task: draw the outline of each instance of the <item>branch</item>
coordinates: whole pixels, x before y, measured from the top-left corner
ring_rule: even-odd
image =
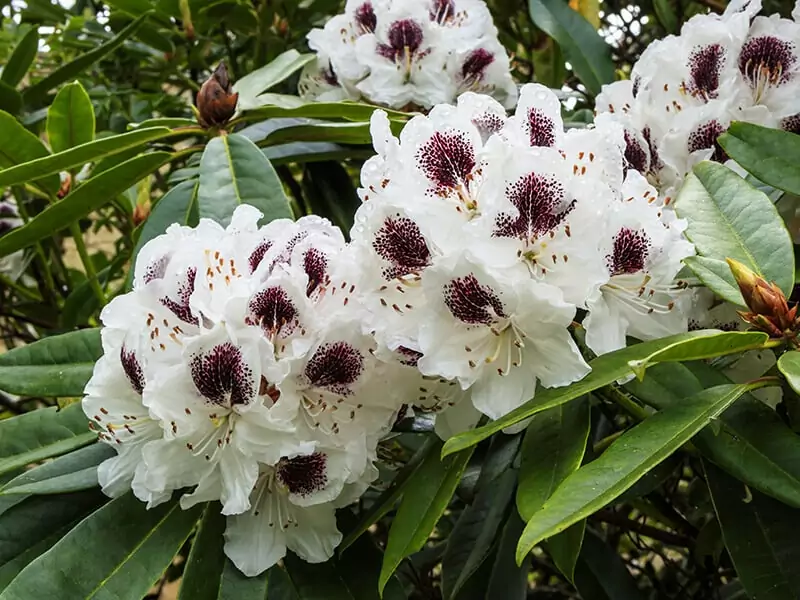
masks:
[[[668,545],[682,547],[692,547],[694,544],[694,540],[688,536],[667,531],[648,525],[641,523],[620,515],[608,510],[601,510],[593,516],[599,521],[619,527],[627,531],[631,531],[658,541]]]

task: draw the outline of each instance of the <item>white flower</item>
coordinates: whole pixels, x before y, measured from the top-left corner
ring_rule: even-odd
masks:
[[[137,496],[151,506],[168,499],[169,494],[153,494],[143,487],[141,480],[145,473],[142,457],[143,448],[147,443],[161,438],[162,430],[159,422],[152,418],[142,402],[142,394],[146,381],[143,365],[135,352],[125,346],[119,332],[112,329],[103,329],[102,336],[104,355],[95,365],[92,378],[86,387],[82,407],[90,421],[90,428],[98,433],[99,440],[113,447],[118,455],[101,463],[98,468],[98,479],[101,487],[108,496],[118,497],[133,487]]]
[[[222,324],[186,344],[184,361],[157,374],[144,390],[143,401],[150,411],[165,427],[164,438],[148,445],[144,452],[147,474],[145,484],[156,493],[196,485],[195,491],[181,500],[184,509],[198,502],[218,498],[223,502],[223,514],[237,514],[249,509],[249,496],[258,474],[258,461],[274,462],[292,449],[292,420],[298,406],[273,391],[273,384],[265,375],[264,363],[268,361],[270,352],[260,347],[269,344],[252,328],[233,331]]]
[[[359,496],[377,474],[367,459],[365,452],[356,448],[341,449],[311,446],[306,451],[284,457],[273,466],[262,465],[257,481],[251,496],[251,508],[244,514],[228,517],[225,535],[225,553],[246,576],[258,575],[273,565],[285,555],[287,548],[307,562],[317,563],[329,560],[342,537],[336,526],[335,508],[346,505]]]
[[[538,379],[544,387],[562,386],[582,378],[589,370],[567,330],[575,314],[575,307],[564,302],[560,291],[555,287],[530,281],[504,278],[499,274],[495,275],[477,262],[462,256],[455,256],[447,260],[442,260],[427,270],[424,283],[431,309],[430,318],[420,327],[419,348],[423,355],[418,362],[420,371],[425,375],[457,379],[464,389],[471,389],[472,402],[479,411],[494,419],[499,418],[533,397]]]
[[[655,192],[638,172],[629,171],[624,192],[625,200],[611,207],[610,221],[603,253],[610,280],[599,288],[588,300],[589,315],[584,321],[587,346],[600,355],[624,347],[628,335],[643,340],[656,339],[688,330],[687,317],[677,304],[686,287],[675,281],[675,277],[681,268],[683,259],[694,253],[693,246],[681,236],[687,224],[671,215],[661,215],[666,210],[657,205]]]
[[[474,91],[490,94],[508,106],[513,106],[517,92],[510,74],[510,60],[500,42],[488,8],[483,0],[348,0],[344,13],[329,20],[323,29],[314,29],[307,36],[310,48],[317,53],[317,62],[305,67],[299,86],[301,94],[305,98],[326,101],[362,98],[366,101],[398,109],[429,108],[437,104],[454,101],[461,92]]]

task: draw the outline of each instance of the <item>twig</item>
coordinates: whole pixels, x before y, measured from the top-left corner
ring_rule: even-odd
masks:
[[[683,547],[690,547],[694,545],[694,541],[690,537],[680,534],[670,532],[638,522],[623,516],[607,510],[601,510],[593,516],[602,522],[620,527],[627,531],[633,531],[639,534],[661,542],[668,545]]]

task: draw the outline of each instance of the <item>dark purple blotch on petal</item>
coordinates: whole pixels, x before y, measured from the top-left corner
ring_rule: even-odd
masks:
[[[310,495],[324,488],[328,482],[327,471],[327,455],[318,452],[308,455],[298,456],[290,459],[284,458],[279,461],[276,474],[280,483],[288,489],[291,494],[306,496]]]
[[[375,251],[380,257],[391,265],[383,270],[383,276],[387,281],[410,274],[418,274],[431,263],[431,254],[425,239],[416,223],[407,217],[398,216],[392,217],[387,217],[381,227],[376,233],[372,244]]]
[[[372,33],[376,30],[377,22],[377,17],[371,2],[367,1],[358,7],[355,12],[355,21],[359,28],[362,34]]]
[[[263,290],[255,294],[251,299],[248,306],[248,316],[247,320],[249,324],[260,326],[269,338],[290,336],[298,326],[298,312],[287,291],[283,287],[275,286]]]
[[[357,382],[364,370],[364,359],[359,350],[348,343],[343,341],[324,344],[318,348],[306,366],[305,371],[305,376],[314,387],[327,389],[334,393],[345,396],[351,394],[350,386]]]
[[[690,77],[686,85],[687,91],[693,96],[705,99],[711,99],[716,98],[720,82],[720,75],[726,59],[726,53],[721,44],[710,44],[708,45],[694,48],[689,58]]]
[[[612,253],[606,256],[606,265],[611,276],[636,273],[644,269],[649,254],[651,243],[649,238],[643,230],[633,230],[629,228],[622,228],[614,238]]]
[[[727,161],[728,157],[721,145],[718,142],[718,137],[728,129],[715,119],[712,119],[697,126],[689,135],[687,142],[687,148],[690,153],[700,150],[713,148],[713,153],[710,160],[722,163]]]
[[[421,48],[423,41],[423,31],[421,26],[417,22],[412,19],[403,19],[392,23],[389,28],[388,37],[389,44],[380,43],[377,47],[378,54],[389,60],[395,61],[405,58],[407,54],[416,54]]]
[[[128,349],[123,345],[120,351],[120,361],[124,372],[131,386],[137,394],[141,395],[145,386],[145,378],[142,366],[134,351]]]
[[[187,271],[185,276],[178,286],[177,300],[167,296],[160,299],[161,304],[170,310],[176,317],[185,322],[194,325],[199,325],[199,319],[193,314],[189,305],[191,295],[194,292],[197,269],[191,266]]]
[[[517,215],[503,213],[496,218],[493,236],[498,237],[514,237],[524,240],[534,239],[553,230],[563,223],[576,204],[575,200],[567,202],[565,189],[558,179],[550,175],[529,173],[507,187],[506,196],[517,209]]]
[[[453,279],[443,287],[444,301],[454,317],[467,324],[474,325],[482,324],[490,326],[496,319],[505,317],[503,304],[498,296],[490,286],[480,284],[475,275],[471,273],[465,276]]]
[[[551,147],[555,146],[556,138],[556,129],[555,122],[539,109],[535,108],[531,108],[528,112],[526,126],[531,147]]]
[[[303,268],[308,278],[308,282],[306,292],[309,297],[327,282],[328,278],[327,267],[328,269],[328,260],[325,254],[321,251],[315,248],[311,248],[303,255]]]
[[[246,361],[240,348],[230,342],[226,342],[213,347],[209,351],[193,355],[189,362],[190,372],[195,386],[199,393],[209,402],[216,405],[230,407],[247,404],[255,397],[257,391],[254,387],[252,370]]]
[[[789,41],[773,36],[766,35],[751,38],[746,41],[741,50],[738,65],[740,71],[752,88],[757,89],[766,85],[776,86],[788,82],[791,76],[791,72],[798,59],[795,44]]]
[[[416,157],[420,168],[427,178],[432,182],[435,193],[442,195],[446,195],[460,186],[468,183],[476,166],[476,159],[475,150],[467,134],[461,131],[453,130],[449,131],[437,131],[430,138],[418,151]]]
[[[494,62],[495,58],[493,54],[484,48],[479,48],[472,51],[465,59],[461,69],[461,78],[466,82],[480,82],[483,78],[488,67]]]

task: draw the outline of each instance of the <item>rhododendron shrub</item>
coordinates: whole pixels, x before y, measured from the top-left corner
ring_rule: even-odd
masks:
[[[179,24],[166,6],[140,16],[109,41],[28,86],[18,65],[39,44],[36,29],[0,75],[0,108],[19,97],[20,109],[0,113],[0,229],[0,317],[18,322],[0,369],[0,600],[111,598],[141,600],[178,591],[178,600],[471,598],[519,600],[536,597],[797,598],[793,525],[800,507],[800,331],[795,284],[796,209],[800,191],[798,12],[764,16],[759,1],[735,1],[719,12],[688,10],[693,16],[619,68],[615,83],[603,39],[591,27],[591,8],[553,0],[532,0],[523,27],[502,3],[479,0],[347,0],[338,15],[321,17],[319,2],[297,3],[284,17],[259,4],[256,50],[293,35],[313,52],[287,51],[241,78],[243,39],[223,31],[225,59],[196,83],[192,119],[165,114],[122,133],[94,132],[102,90],[77,81],[61,87],[46,110],[48,86],[96,56],[121,47],[139,52],[168,24],[180,25],[194,56],[216,50],[203,32],[209,18],[249,22],[249,6],[216,3],[202,9],[181,1]],[[542,64],[570,69],[555,89]],[[92,247],[110,229],[113,257]],[[313,14],[301,35],[291,30],[298,14]],[[74,257],[53,250],[74,245]]]

